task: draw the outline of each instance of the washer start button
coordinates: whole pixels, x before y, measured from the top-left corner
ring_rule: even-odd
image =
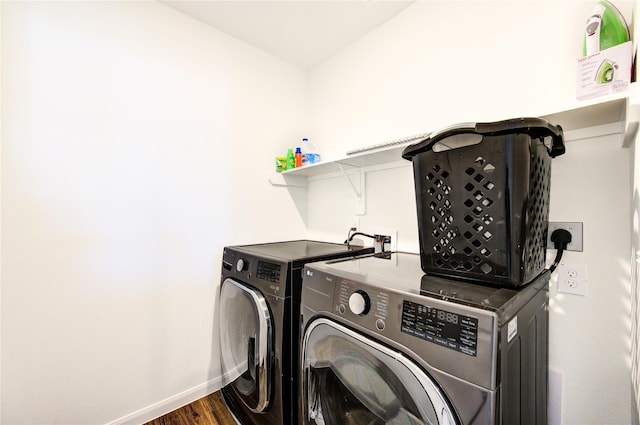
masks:
[[[384,330],[386,325],[385,326],[385,321],[381,319],[377,319],[376,322],[376,327],[379,331],[383,331]]]

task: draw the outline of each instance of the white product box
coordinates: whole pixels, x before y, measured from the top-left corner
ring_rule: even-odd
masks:
[[[576,99],[581,100],[591,99],[595,97],[618,93],[628,90],[631,81],[632,65],[632,42],[630,41],[584,57],[577,61],[576,92]]]

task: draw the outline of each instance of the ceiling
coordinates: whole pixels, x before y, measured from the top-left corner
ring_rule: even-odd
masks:
[[[310,69],[326,60],[370,31],[387,21],[413,3],[415,0],[285,0],[278,1],[268,0],[251,1],[242,0],[160,0],[165,4],[198,20],[305,69]]]

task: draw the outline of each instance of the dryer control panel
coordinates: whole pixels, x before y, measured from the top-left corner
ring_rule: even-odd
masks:
[[[279,297],[286,297],[286,282],[287,263],[251,255],[243,252],[238,252],[232,248],[226,247],[223,253],[222,270],[222,278],[233,277],[260,290],[264,294],[270,294]]]

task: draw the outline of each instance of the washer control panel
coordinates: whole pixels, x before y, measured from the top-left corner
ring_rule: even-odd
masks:
[[[348,312],[360,317],[367,317],[371,316],[375,322],[375,328],[380,331],[384,330],[386,326],[387,313],[389,298],[389,293],[383,289],[377,288],[358,289],[358,283],[346,279],[342,279],[337,286],[338,290],[337,297],[338,303],[335,310],[341,315],[345,315]]]
[[[475,357],[477,352],[478,328],[478,319],[473,317],[463,315],[405,300],[402,307],[402,317],[401,332],[414,336],[463,353]]]
[[[335,287],[333,311],[337,315],[384,334],[391,332],[397,340],[398,335],[405,334],[412,339],[423,340],[472,357],[477,357],[479,350],[479,331],[481,326],[477,315],[467,313],[467,309],[456,307],[452,304],[440,302],[424,297],[407,294],[403,295],[383,287],[364,284],[347,278],[337,277],[335,281]]]
[[[351,294],[348,301],[351,312],[357,315],[365,315],[369,312],[370,308],[370,302],[369,297],[366,292],[361,290],[357,290]]]

